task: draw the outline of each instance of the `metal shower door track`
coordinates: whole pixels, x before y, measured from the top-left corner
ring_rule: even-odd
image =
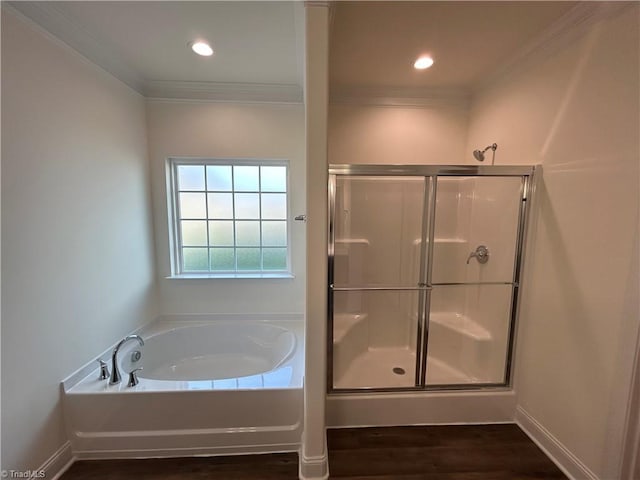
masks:
[[[384,176],[421,176],[425,177],[448,176],[528,176],[532,175],[535,167],[531,166],[505,166],[473,165],[408,165],[378,164],[374,165],[368,164],[330,164],[328,175]]]

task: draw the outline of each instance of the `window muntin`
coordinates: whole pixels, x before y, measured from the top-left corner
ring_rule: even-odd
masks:
[[[170,159],[173,213],[174,248],[173,270],[176,275],[189,274],[217,275],[234,274],[276,274],[289,272],[288,177],[288,161],[235,161]]]

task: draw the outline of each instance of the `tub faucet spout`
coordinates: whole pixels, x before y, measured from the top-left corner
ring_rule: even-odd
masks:
[[[121,377],[118,366],[117,361],[117,357],[119,350],[123,344],[130,340],[137,340],[141,347],[144,345],[144,340],[138,335],[130,335],[121,340],[116,346],[113,352],[112,357],[112,369],[109,384],[116,384],[121,381]]]

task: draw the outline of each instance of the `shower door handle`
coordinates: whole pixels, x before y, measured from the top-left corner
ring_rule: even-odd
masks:
[[[489,258],[489,251],[487,247],[483,245],[481,245],[476,248],[476,250],[471,252],[466,262],[469,265],[471,258],[475,257],[480,264],[484,264],[488,262]]]

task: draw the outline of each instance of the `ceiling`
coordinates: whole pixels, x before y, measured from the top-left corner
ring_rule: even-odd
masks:
[[[579,2],[481,2],[477,1],[421,2],[350,2],[336,2],[331,34],[330,77],[332,88],[360,86],[379,87],[420,87],[472,89],[503,63],[512,58],[538,36],[542,34]],[[435,60],[434,66],[420,72],[411,67],[420,54],[430,54]]]
[[[48,2],[11,2],[11,6],[36,22],[87,57],[130,85],[145,94],[162,86],[175,89],[189,82],[201,90],[212,84],[220,90],[220,85],[240,84],[249,89],[253,86],[288,88],[298,91],[301,98],[302,85],[303,5],[299,2],[279,1],[75,1]],[[215,52],[213,57],[199,57],[188,48],[188,43],[203,37],[210,42]]]
[[[11,7],[28,17],[96,63],[148,97],[183,98],[246,99],[302,102],[304,58],[304,3],[298,1],[42,1],[38,2],[10,2]],[[330,55],[330,80],[332,91],[341,88],[453,88],[471,90],[538,38],[556,27],[578,2],[388,1],[384,2],[339,1],[332,4]],[[201,37],[210,41],[215,51],[214,57],[200,58],[188,49],[188,43]],[[418,72],[412,68],[413,61],[421,53],[432,53],[436,64],[430,69]]]

